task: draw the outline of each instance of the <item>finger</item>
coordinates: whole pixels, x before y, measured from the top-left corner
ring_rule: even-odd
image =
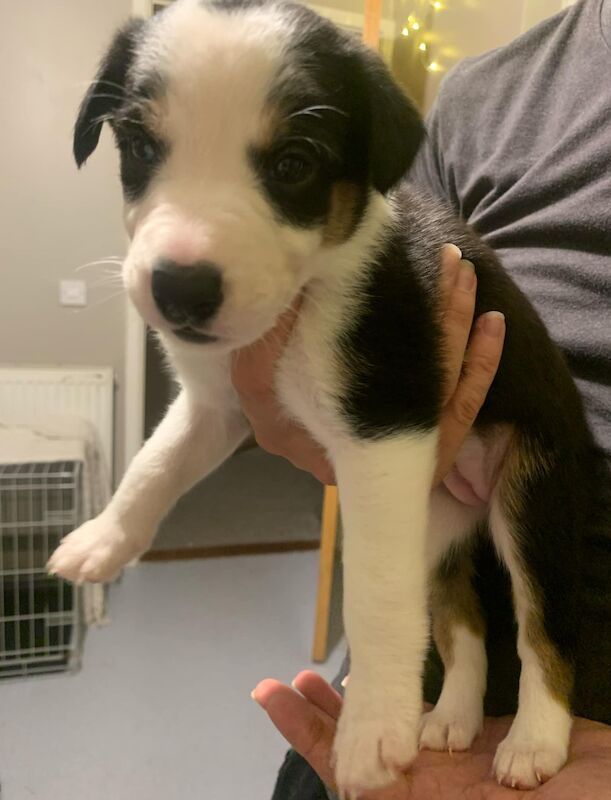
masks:
[[[480,410],[496,374],[501,358],[506,328],[504,314],[495,311],[485,313],[479,318],[473,332],[466,355],[464,371],[452,401],[455,418],[465,426],[471,426]]]
[[[294,680],[292,685],[311,703],[322,711],[334,720],[338,720],[342,705],[342,699],[339,693],[319,675],[312,671],[307,670],[299,673]]]
[[[445,369],[444,404],[451,398],[455,391],[460,378],[465,352],[473,323],[477,283],[475,271],[473,264],[466,260],[461,260],[457,272],[456,282],[452,288],[448,299],[448,303],[443,318],[443,326],[445,349]]]
[[[440,421],[441,439],[434,485],[440,482],[450,470],[462,443],[469,432],[484,402],[500,363],[505,335],[505,317],[499,312],[487,312],[477,321],[467,353],[465,371],[450,401],[443,410]]]
[[[335,486],[337,482],[334,471],[326,461],[321,467],[316,466],[310,471],[321,484],[325,486]]]
[[[270,391],[270,387],[276,367],[277,360],[285,347],[296,320],[301,302],[300,296],[293,303],[291,307],[278,318],[273,328],[268,331],[265,335],[250,345],[232,353],[231,366],[232,383],[240,394],[254,395],[258,393],[266,393]]]
[[[336,481],[334,471],[326,455],[326,451],[302,429],[300,436],[291,445],[286,451],[286,455],[294,466],[311,473],[315,477],[324,485],[335,485]]]
[[[296,298],[288,309],[277,318],[276,322],[272,328],[264,334],[264,336],[247,349],[256,351],[264,348],[267,353],[270,346],[279,353],[283,349],[294,326],[302,301],[301,295]]]
[[[446,244],[442,247],[441,254],[441,289],[440,306],[443,312],[447,308],[451,291],[455,284],[462,253],[460,249],[454,244]]]
[[[333,787],[334,777],[331,762],[332,748],[335,726],[322,715],[310,702],[293,690],[277,681],[268,679],[261,682],[254,690],[253,697],[266,712],[272,722],[292,747],[306,759],[324,783]]]
[[[266,415],[263,420],[259,415],[259,406],[247,402],[242,406],[253,427],[257,444],[269,453],[286,458],[297,468],[310,473],[325,485],[335,485],[335,475],[323,449],[312,439],[304,428],[290,421],[280,424],[275,417],[270,420]],[[267,416],[268,407],[264,405],[263,410]]]

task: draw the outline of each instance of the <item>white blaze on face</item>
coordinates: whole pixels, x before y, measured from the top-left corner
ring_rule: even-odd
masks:
[[[206,261],[214,263],[223,275],[224,302],[207,330],[233,346],[251,341],[266,331],[303,285],[307,260],[320,244],[320,232],[301,230],[280,223],[256,178],[249,156],[249,148],[264,141],[270,130],[269,95],[286,65],[285,45],[291,36],[291,21],[277,9],[259,8],[230,12],[212,9],[194,0],[188,0],[171,9],[148,36],[135,60],[135,74],[159,76],[162,92],[153,103],[155,133],[167,146],[167,154],[145,193],[127,212],[127,225],[133,238],[125,269],[126,286],[144,317],[155,327],[168,328],[155,308],[150,291],[150,271],[160,257],[184,264]]]

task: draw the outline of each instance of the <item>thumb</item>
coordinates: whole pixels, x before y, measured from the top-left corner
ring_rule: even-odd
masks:
[[[266,712],[272,722],[287,741],[312,766],[323,782],[331,786],[335,783],[331,765],[332,749],[335,727],[331,720],[299,694],[278,681],[267,679],[258,684],[252,696]]]

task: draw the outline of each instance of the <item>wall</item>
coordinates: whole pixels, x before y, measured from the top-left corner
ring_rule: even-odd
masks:
[[[508,43],[522,32],[571,4],[575,0],[443,0],[444,8],[435,14],[433,30],[430,37],[431,47],[431,57],[443,64],[445,72],[429,73],[424,106],[425,110],[429,109],[435,97],[444,73],[464,57],[475,56]]]
[[[100,146],[86,167],[79,173],[71,157],[71,133],[77,107],[112,32],[131,14],[131,0],[56,0],[52,3],[38,0],[0,0],[2,23],[0,34],[0,108],[4,109],[0,133],[0,362],[112,365],[117,376],[116,429],[116,473],[122,468],[125,313],[123,296],[114,296],[116,287],[97,287],[102,268],[87,269],[75,275],[74,269],[83,263],[124,252],[125,242],[121,220],[121,199],[117,163],[108,132],[103,134]],[[58,280],[83,276],[89,286],[89,305],[81,310],[59,307]]]

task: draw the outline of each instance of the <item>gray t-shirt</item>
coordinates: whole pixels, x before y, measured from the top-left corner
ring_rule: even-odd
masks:
[[[535,305],[565,355],[581,391],[595,436],[611,459],[611,0],[580,0],[576,4],[527,32],[508,46],[460,63],[445,79],[427,123],[429,135],[410,173],[410,180],[450,204],[497,251],[505,267]],[[347,658],[335,686],[348,670]],[[328,790],[330,800],[338,799]]]
[[[596,439],[611,459],[611,0],[583,0],[527,32],[508,46],[460,63],[444,80],[428,122],[429,137],[410,173],[410,179],[447,202],[496,250],[509,273],[535,305],[565,355],[582,394]]]

